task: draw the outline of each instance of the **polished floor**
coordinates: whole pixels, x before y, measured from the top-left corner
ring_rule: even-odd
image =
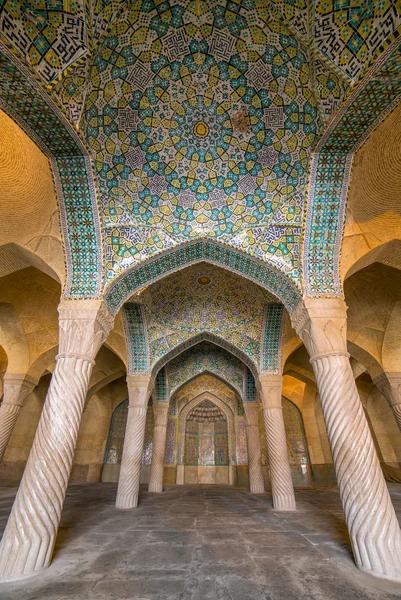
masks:
[[[272,512],[269,494],[255,496],[244,489],[212,486],[194,487],[171,487],[162,494],[150,494],[142,490],[139,508],[129,511],[118,511],[113,507],[117,487],[113,484],[75,485],[69,487],[52,567],[45,572],[29,580],[0,586],[0,600],[190,600],[320,600],[401,599],[401,586],[381,581],[360,573],[354,565],[338,494],[335,489],[296,490],[298,512],[281,514]],[[5,526],[16,488],[4,488],[0,493],[0,525]],[[391,491],[394,503],[401,518],[401,485],[391,485]]]

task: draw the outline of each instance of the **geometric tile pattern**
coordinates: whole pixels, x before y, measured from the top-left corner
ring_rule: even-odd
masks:
[[[294,310],[300,299],[300,293],[290,279],[272,267],[261,261],[257,261],[243,254],[209,241],[197,241],[156,258],[125,273],[113,282],[105,291],[105,301],[110,311],[115,314],[123,303],[138,289],[145,286],[163,276],[167,273],[184,266],[199,261],[210,261],[228,268],[245,276],[272,292],[286,307],[290,313]]]
[[[207,342],[204,342],[189,349],[170,361],[166,367],[168,372],[169,393],[170,397],[180,387],[198,375],[204,372],[208,372],[217,376],[233,387],[242,398],[243,388],[243,382],[244,370],[241,361],[223,349]]]
[[[31,74],[10,52],[0,41],[0,105],[33,140],[51,161],[60,206],[61,220],[67,263],[67,278],[64,293],[65,297],[86,298],[99,295],[102,282],[102,246],[96,195],[91,164],[84,146],[76,133]]]
[[[127,346],[128,362],[128,374],[141,373],[147,373],[149,369],[148,346],[145,321],[142,306],[132,303],[126,303],[121,311],[122,315],[126,342]]]
[[[257,402],[257,394],[254,376],[248,368],[245,368],[244,389],[244,393],[243,397],[245,402]]]
[[[339,74],[327,65],[327,63],[315,55],[314,60],[315,78],[316,92],[320,100],[322,115],[326,123],[339,108],[345,97],[349,89],[349,83]]]
[[[206,0],[195,7],[183,0],[171,1],[127,5],[108,30],[94,57],[83,117],[88,142],[93,149],[101,194],[104,224],[107,231],[107,276],[110,281],[130,267],[166,249],[194,238],[209,237],[234,246],[275,265],[299,284],[300,227],[309,154],[318,133],[318,110],[311,80],[307,47],[292,34],[275,8],[284,11],[287,21],[305,29],[307,9],[304,0],[297,0],[294,8],[288,0],[262,5],[252,0],[235,3]],[[297,194],[300,210],[281,212],[281,202]],[[280,223],[280,236],[270,230]]]
[[[281,370],[281,346],[285,312],[283,305],[275,304],[269,304],[266,309],[266,313],[262,335],[261,372],[269,374],[278,374]]]
[[[150,465],[152,461],[153,438],[154,428],[154,416],[152,400],[150,399],[148,404],[146,416],[145,429],[144,445],[142,455],[142,465]]]
[[[304,244],[304,285],[306,295],[318,296],[323,294],[336,296],[342,294],[339,272],[339,260],[347,194],[353,155],[373,130],[398,103],[401,97],[401,45],[399,39],[385,50],[363,81],[355,89],[335,116],[316,148],[311,162]]]
[[[151,366],[163,356],[187,340],[205,331],[216,335],[230,343],[251,359],[257,366],[259,362],[261,339],[260,333],[262,329],[266,305],[273,302],[275,298],[266,291],[257,286],[245,281],[234,274],[209,263],[199,263],[165,277],[162,281],[157,281],[145,289],[139,297],[145,316]]]
[[[236,346],[225,340],[221,337],[207,331],[204,331],[188,339],[172,349],[155,362],[152,367],[152,374],[156,374],[163,366],[168,364],[172,360],[190,348],[206,341],[211,343],[220,348],[222,348],[237,358],[249,368],[256,378],[258,373],[256,363]]]
[[[12,43],[29,62],[36,72],[48,86],[53,84],[67,68],[83,58],[87,52],[87,36],[84,1],[80,0],[73,2],[23,0],[18,2],[11,0],[1,0],[0,5],[0,30]]]
[[[169,389],[167,379],[166,369],[164,366],[158,373],[156,377],[155,386],[155,402],[169,402]]]
[[[379,1],[375,0],[344,0],[340,1],[332,0],[315,0],[315,33],[314,42],[318,50],[324,54],[350,77],[356,81],[361,77],[383,46],[387,40],[392,40],[401,24],[401,12],[398,0]]]

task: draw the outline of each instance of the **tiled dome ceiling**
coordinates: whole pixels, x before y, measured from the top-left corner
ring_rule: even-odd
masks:
[[[162,249],[204,235],[249,251],[263,258],[269,257],[294,278],[298,279],[298,255],[303,215],[303,205],[309,153],[319,129],[318,110],[310,79],[308,51],[266,5],[249,0],[240,3],[214,2],[166,2],[157,6],[150,2],[134,3],[133,8],[124,11],[109,32],[94,60],[85,110],[86,136],[95,153],[108,246],[113,249],[109,269],[115,272]]]

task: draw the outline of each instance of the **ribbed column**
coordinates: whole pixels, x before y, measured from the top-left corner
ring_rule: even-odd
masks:
[[[397,581],[401,581],[401,533],[379,462],[366,418],[359,397],[346,348],[346,306],[342,299],[308,299],[296,309],[292,317],[295,329],[304,342],[310,356],[318,387],[337,477],[338,485],[357,567],[375,576]]]
[[[95,357],[112,325],[112,317],[98,301],[85,300],[81,301],[63,301],[59,307],[59,355],[28,460],[0,547],[0,575],[3,580],[16,579],[47,567],[50,563],[70,473],[84,402]]]
[[[248,461],[250,490],[252,494],[265,493],[261,460],[261,451],[259,431],[259,406],[257,402],[246,402],[244,405],[246,420],[247,443],[248,449]]]
[[[20,410],[23,405],[26,398],[36,386],[38,382],[26,375],[12,374],[7,373],[4,378],[4,393],[3,400],[0,407],[0,462],[2,461],[6,449],[18,417]]]
[[[147,407],[149,398],[151,377],[148,375],[128,375],[127,380],[129,399],[128,417],[126,427],[119,480],[117,494],[116,507],[120,509],[128,509],[136,507],[138,503],[138,498],[145,431]]]
[[[169,403],[155,402],[153,406],[155,420],[152,449],[152,460],[150,472],[149,488],[148,489],[149,492],[155,492],[159,493],[163,491],[164,464],[165,456],[165,451],[167,431],[168,413]]]
[[[401,431],[401,372],[386,372],[373,380],[375,384],[388,401],[398,425],[398,426]]]
[[[290,511],[296,510],[296,504],[292,479],[288,456],[287,444],[282,407],[282,375],[260,375],[261,395],[269,463],[272,492],[273,506],[275,510]]]

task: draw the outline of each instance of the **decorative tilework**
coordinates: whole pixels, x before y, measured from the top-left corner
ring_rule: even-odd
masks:
[[[245,420],[241,419],[237,421],[237,465],[247,465],[248,463],[247,441],[245,425],[244,421]]]
[[[158,373],[156,377],[155,386],[155,398],[156,402],[168,402],[169,398],[169,393],[167,379],[166,369],[164,366]]]
[[[302,233],[295,230],[298,212],[286,211],[284,219],[280,209],[282,201],[298,193],[302,213],[308,156],[318,131],[319,122],[306,45],[286,27],[287,21],[305,32],[307,8],[305,0],[272,2],[267,5],[252,0],[239,3],[206,0],[199,11],[186,2],[128,4],[111,25],[93,58],[90,86],[86,94],[85,115],[86,135],[95,155],[101,193],[105,199],[103,216],[106,228],[111,230],[106,250],[108,278],[112,280],[129,267],[165,249],[199,237],[215,238],[274,264],[296,282],[300,284],[299,239]],[[278,219],[281,227],[280,239],[273,244],[267,241]],[[135,114],[135,127],[126,126],[127,121],[121,119],[121,111]],[[142,230],[150,228],[153,234],[149,236]],[[127,243],[134,236],[135,243]]]
[[[304,282],[306,294],[311,296],[328,295],[342,295],[342,290],[339,275],[339,259],[347,193],[349,182],[353,155],[373,130],[397,104],[401,97],[401,41],[397,41],[386,50],[367,76],[348,98],[333,120],[316,147],[316,152],[311,162],[304,247]]]
[[[49,86],[59,79],[66,70],[79,60],[83,60],[88,49],[84,0],[78,0],[74,2],[22,0],[16,2],[12,0],[1,0],[0,5],[0,31],[29,62],[36,72],[43,80]]]
[[[144,444],[142,456],[142,465],[150,465],[152,461],[153,438],[154,430],[154,417],[152,400],[150,400],[148,405],[146,417],[145,428]]]
[[[57,189],[61,215],[61,220],[67,263],[67,275],[64,293],[66,297],[84,298],[99,296],[102,279],[102,243],[96,195],[91,163],[82,142],[57,108],[28,71],[9,51],[5,45],[0,42],[0,105],[26,132],[50,159]]]
[[[203,331],[212,332],[236,347],[258,365],[259,360],[261,337],[264,315],[264,306],[275,299],[269,293],[229,272],[207,263],[199,263],[172,274],[146,288],[139,297],[145,313],[149,343],[150,361],[152,366],[159,359],[173,348]]]
[[[243,398],[245,402],[255,402],[257,399],[257,394],[256,389],[255,380],[253,375],[249,369],[245,367],[244,391]]]
[[[81,298],[88,298],[99,294],[102,282],[102,268],[101,234],[98,220],[92,217],[97,214],[96,197],[90,161],[89,157],[79,156],[59,157],[52,160],[53,172],[58,198],[63,200],[60,204],[61,221],[64,237],[65,250],[67,258],[67,281],[64,293],[66,297]]]
[[[398,0],[315,0],[315,31],[314,42],[318,50],[355,80],[360,78],[372,61],[383,48],[387,40],[392,40],[401,24],[401,12]]]
[[[147,339],[145,322],[142,308],[140,305],[132,303],[126,303],[123,308],[122,313],[128,358],[128,373],[147,373],[149,370],[148,344]]]
[[[322,60],[315,55],[314,61],[316,88],[316,92],[320,100],[322,115],[326,123],[339,108],[344,100],[347,93],[350,87],[349,82],[342,77],[331,68]]]
[[[176,464],[176,457],[177,435],[177,423],[176,419],[169,418],[167,428],[166,446],[165,455],[165,464]]]
[[[110,311],[115,314],[126,299],[139,289],[171,272],[195,262],[205,261],[220,265],[240,274],[270,291],[292,312],[300,300],[300,293],[291,280],[271,266],[221,245],[207,241],[196,241],[172,251],[166,253],[132,269],[115,280],[105,291],[105,301]]]
[[[273,304],[269,304],[266,309],[264,325],[262,335],[263,340],[261,357],[261,373],[276,374],[281,371],[281,346],[285,312],[283,305]]]
[[[244,363],[257,378],[257,367],[254,361],[252,360],[238,348],[215,334],[205,331],[190,338],[173,348],[159,359],[155,363],[152,368],[152,374],[157,373],[160,368],[179,355],[188,349],[193,347],[200,343],[207,341],[219,347],[224,349]]]
[[[208,372],[213,374],[224,380],[229,384],[242,396],[243,386],[243,363],[231,354],[221,348],[209,343],[204,342],[186,351],[170,361],[167,367],[168,371],[169,391],[171,396],[177,389],[198,375],[204,372]]]
[[[104,464],[121,464],[128,413],[129,400],[127,399],[118,405],[113,412],[109,431],[104,460]],[[152,401],[150,400],[148,406],[146,419],[144,445],[142,457],[142,465],[151,465],[153,439],[154,419]]]

